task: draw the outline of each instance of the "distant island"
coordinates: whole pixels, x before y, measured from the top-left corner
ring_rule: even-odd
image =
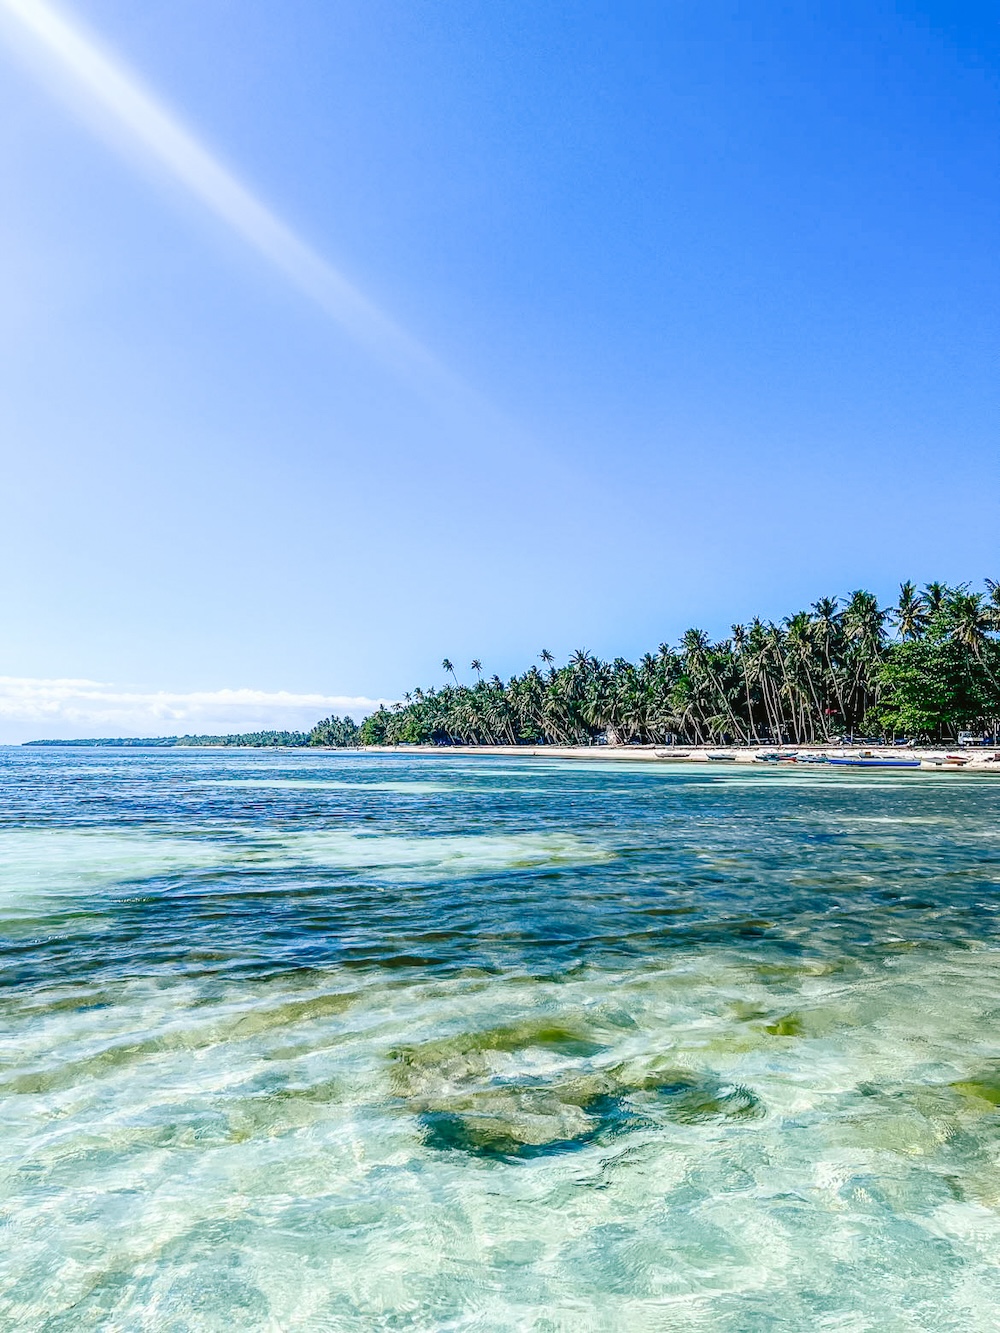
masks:
[[[449,658],[441,666],[452,681],[439,688],[415,689],[399,704],[381,708],[361,722],[359,740],[366,746],[407,744],[472,745],[712,744],[736,745],[833,743],[845,737],[940,743],[961,735],[998,738],[1000,721],[1000,583],[986,579],[984,591],[932,581],[919,591],[913,582],[902,583],[896,604],[883,609],[873,594],[859,589],[845,600],[828,596],[777,623],[758,620],[732,626],[730,636],[718,642],[699,629],[689,629],[676,647],[663,644],[634,664],[620,657],[608,663],[581,649],[559,668],[547,650],[540,652],[541,663],[508,680],[484,678],[481,661],[471,662],[475,683],[462,684]]]
[[[359,746],[359,726],[349,717],[332,716],[317,723],[309,732],[293,731],[268,731],[223,735],[195,735],[137,738],[48,739],[23,742],[26,746],[143,747],[169,748],[174,747],[325,747],[348,748]]]

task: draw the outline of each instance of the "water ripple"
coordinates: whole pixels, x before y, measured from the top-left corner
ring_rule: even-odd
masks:
[[[993,1035],[1000,1010],[1000,784],[959,777],[707,772],[701,767],[315,754],[0,751],[0,1225],[0,1325],[16,1330],[463,1329],[467,1330],[990,1328],[1000,1301],[1000,1072]]]

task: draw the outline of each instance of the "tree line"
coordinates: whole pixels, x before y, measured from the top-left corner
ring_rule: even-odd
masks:
[[[581,649],[560,667],[546,649],[539,654],[540,662],[510,679],[484,678],[481,661],[471,662],[475,683],[462,684],[449,658],[441,664],[450,681],[436,688],[415,689],[393,707],[382,707],[363,721],[357,736],[361,744],[504,744],[677,743],[696,744],[821,743],[851,737],[945,741],[963,730],[997,735],[1000,717],[1000,583],[986,579],[984,591],[933,581],[920,590],[913,582],[902,583],[896,603],[884,608],[870,591],[858,590],[845,599],[825,597],[779,623],[757,620],[732,626],[729,636],[715,643],[702,629],[689,629],[675,647],[663,644],[634,663],[619,657],[609,663]]]
[[[275,746],[301,748],[312,746],[347,748],[359,746],[359,725],[347,715],[342,718],[331,716],[316,723],[309,732],[295,731],[264,731],[223,736],[185,736],[176,740],[176,745],[256,747],[270,747]]]
[[[26,746],[69,746],[125,748],[218,747],[263,748],[268,747],[286,747],[301,748],[311,746],[355,747],[359,745],[360,730],[357,723],[346,714],[342,719],[334,716],[321,720],[309,731],[265,730],[249,733],[237,733],[225,735],[192,735],[138,738],[101,738],[27,741]]]

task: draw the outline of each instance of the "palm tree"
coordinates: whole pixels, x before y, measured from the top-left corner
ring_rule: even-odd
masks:
[[[777,742],[781,741],[781,724],[776,699],[776,691],[770,669],[770,650],[763,623],[756,617],[747,632],[743,654],[748,675],[759,691],[767,730],[771,740]]]
[[[788,701],[790,716],[787,720],[787,728],[792,739],[797,743],[800,739],[798,722],[795,715],[793,686],[789,677],[786,638],[783,630],[772,622],[765,628],[765,640],[770,680],[775,710],[778,717],[778,742],[782,740],[782,734],[786,729],[786,721],[783,703]]]
[[[984,605],[984,594],[965,591],[964,587],[951,592],[946,607],[946,613],[950,623],[949,637],[960,645],[973,656],[995,687],[1000,688],[1000,682],[991,668],[984,651],[988,635],[995,623],[991,604]]]
[[[691,702],[700,701],[702,718],[710,731],[722,738],[722,732],[728,728],[734,739],[745,740],[745,729],[735,713],[730,696],[719,675],[715,658],[722,655],[715,651],[703,630],[690,629],[682,637],[683,658],[692,686]]]
[[[947,611],[951,624],[950,637],[967,649],[977,654],[990,628],[991,618],[983,603],[983,594],[957,591],[948,598]]]
[[[891,621],[904,641],[917,639],[922,636],[930,618],[924,597],[917,593],[915,585],[911,580],[900,584],[900,595],[895,607],[889,613]]]
[[[813,626],[807,611],[786,619],[786,643],[800,679],[796,681],[799,697],[800,720],[803,732],[808,730],[810,740],[814,740],[817,721],[824,740],[829,740],[828,724],[815,687],[812,664],[814,653],[814,639]],[[801,681],[805,682],[806,691],[802,691]]]
[[[849,700],[853,707],[852,725],[861,725],[871,705],[878,701],[877,669],[880,663],[885,639],[884,628],[886,613],[880,609],[874,595],[863,590],[858,590],[851,594],[844,612],[844,627],[854,669]]]
[[[839,655],[842,644],[843,630],[843,615],[838,610],[839,598],[823,597],[812,604],[814,633],[821,645],[823,658],[826,667],[825,682],[827,699],[831,693],[836,702],[841,726],[846,722],[846,713],[843,695],[842,673],[839,667]]]
[[[605,663],[581,648],[559,669],[547,649],[539,655],[541,663],[504,683],[497,675],[484,680],[480,659],[472,661],[476,685],[462,686],[449,658],[441,663],[450,680],[438,689],[414,689],[403,702],[377,711],[364,725],[366,743],[445,739],[494,744],[585,744],[601,731],[622,740],[759,741],[765,733],[773,740],[829,738],[833,723],[849,732],[892,716],[892,692],[901,677],[885,670],[898,653],[906,671],[923,671],[924,657],[960,674],[965,692],[985,724],[1000,720],[1000,583],[986,579],[987,593],[933,582],[920,594],[912,582],[902,583],[896,604],[886,613],[872,594],[859,589],[842,607],[836,598],[824,598],[778,625],[754,620],[748,625],[733,625],[730,639],[714,643],[704,631],[689,630],[676,649],[664,643],[634,664],[621,658]],[[928,702],[939,686],[927,677]],[[881,690],[889,689],[887,709],[880,703]],[[924,640],[917,652],[909,652],[915,640]],[[896,633],[891,641],[886,634],[887,622]]]
[[[746,627],[740,624],[731,625],[732,641],[743,679],[748,724],[755,744],[760,744],[760,739],[755,721],[751,690],[748,656],[748,636]]]
[[[1000,582],[987,578],[985,582],[989,593],[989,602],[987,608],[990,630],[994,633],[1000,633]]]
[[[943,610],[951,591],[946,583],[935,581],[927,584],[923,593],[923,599],[926,605],[929,616],[933,617]]]

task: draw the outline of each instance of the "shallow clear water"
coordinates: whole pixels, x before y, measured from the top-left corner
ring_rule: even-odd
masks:
[[[963,774],[778,772],[697,766],[317,754],[0,750],[0,1327],[19,1330],[733,1330],[993,1330],[1000,1310],[1000,931],[1000,780]]]

